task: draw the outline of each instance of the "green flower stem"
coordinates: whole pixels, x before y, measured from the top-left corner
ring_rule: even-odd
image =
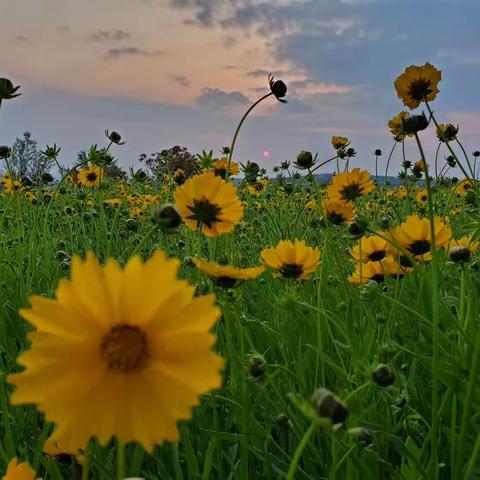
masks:
[[[439,406],[439,377],[438,372],[439,350],[439,330],[438,297],[439,281],[435,235],[434,211],[432,190],[428,167],[422,145],[417,133],[415,131],[415,137],[422,161],[425,174],[425,184],[427,192],[428,202],[428,214],[430,223],[430,227],[432,262],[431,266],[432,274],[432,295],[431,299],[432,313],[432,347],[433,351],[432,358],[432,383],[431,426],[430,434],[431,448],[430,468],[431,468],[430,478],[434,479],[438,479],[438,442],[439,420],[438,410]]]
[[[445,144],[449,150],[451,154],[455,159],[459,167],[464,175],[466,179],[470,178],[468,174],[462,164],[459,160],[456,154],[453,150],[449,143],[450,142],[445,142]],[[430,107],[429,103],[425,100],[425,104],[429,112],[429,114],[435,125],[437,129],[438,127],[438,123]],[[468,161],[468,163],[470,170],[472,169]],[[472,177],[474,177],[475,176],[472,171]]]
[[[389,154],[387,161],[385,172],[385,177],[389,176],[388,175],[388,171],[391,159],[394,151],[396,147],[399,142],[395,140],[395,141]]]
[[[90,444],[90,440],[88,440],[84,450],[84,456],[82,468],[82,475],[81,480],[89,480],[90,466],[90,457],[91,453]]]
[[[474,477],[467,474],[464,476],[461,475],[462,459],[465,457],[464,452],[466,444],[468,430],[472,421],[471,412],[478,383],[478,376],[480,372],[480,335],[477,331],[475,346],[472,359],[469,378],[465,402],[463,411],[459,438],[455,464],[452,477],[454,479],[469,479]],[[476,441],[475,446],[469,461],[468,470],[469,472],[475,467],[476,463],[475,459],[478,455],[480,439],[479,441],[480,433]]]
[[[125,467],[125,444],[118,439],[117,448],[117,479],[120,480],[125,480],[125,476],[126,472]]]
[[[435,160],[435,179],[437,180],[439,176],[438,169],[438,156],[441,145],[441,142],[439,142],[436,149]]]
[[[269,93],[263,96],[251,105],[245,113],[241,119],[235,131],[230,148],[228,156],[228,160],[227,169],[225,180],[228,180],[230,173],[230,167],[233,155],[235,144],[240,130],[245,120],[249,114],[257,105],[270,96],[273,95],[273,92],[269,92]]]
[[[295,472],[297,468],[303,451],[307,445],[311,437],[315,432],[319,426],[314,420],[308,429],[305,433],[300,442],[295,452],[291,463],[289,469],[286,480],[293,480]]]

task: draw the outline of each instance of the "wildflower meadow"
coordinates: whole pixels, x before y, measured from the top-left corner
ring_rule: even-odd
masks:
[[[68,168],[58,161],[62,145],[47,145],[39,154],[35,169],[15,161],[30,138],[15,146],[0,146],[1,167],[0,220],[1,381],[0,386],[0,471],[7,480],[239,479],[333,480],[386,479],[480,479],[480,275],[479,152],[461,142],[462,126],[443,122],[434,107],[442,102],[442,78],[449,74],[429,63],[409,66],[391,81],[401,111],[385,121],[392,135],[390,152],[372,148],[369,171],[358,167],[354,141],[341,136],[319,138],[332,149],[329,159],[298,147],[298,155],[275,166],[271,173],[260,163],[238,157],[236,146],[246,135],[242,127],[257,120],[249,114],[261,103],[289,101],[287,83],[269,74],[264,90],[239,119],[229,146],[192,155],[180,146],[143,158],[142,167],[125,172],[117,165],[116,154],[128,140],[128,132],[105,131],[105,145],[92,145]],[[0,80],[0,118],[8,122],[9,107],[24,90],[6,77]],[[424,134],[432,129],[437,137],[436,151],[425,147]],[[326,179],[317,174],[327,170],[336,174]],[[394,159],[402,171],[393,171]]]

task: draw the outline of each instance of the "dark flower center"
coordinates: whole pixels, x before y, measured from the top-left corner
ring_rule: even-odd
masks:
[[[206,225],[208,228],[212,228],[213,224],[220,221],[218,215],[222,209],[218,205],[210,203],[207,199],[203,200],[193,199],[193,206],[187,206],[187,208],[193,213],[186,218],[190,220],[195,220],[197,223],[197,228],[202,224]]]
[[[384,275],[382,274],[376,274],[369,278],[369,280],[374,281],[378,283],[383,283],[384,279]]]
[[[413,262],[406,256],[400,256],[399,258],[399,262],[402,267],[406,268],[411,267],[413,266]]]
[[[286,278],[298,278],[303,272],[303,267],[302,265],[294,264],[284,264],[279,271],[280,271],[281,275]]]
[[[225,276],[220,276],[222,277],[215,277],[214,280],[215,285],[221,288],[225,288],[226,289],[235,287],[237,284],[237,279]]]
[[[345,200],[350,201],[354,200],[362,194],[363,190],[363,188],[358,184],[352,184],[344,187],[341,191],[341,198]]]
[[[413,255],[422,255],[430,251],[430,242],[426,240],[420,240],[413,242],[408,248],[408,249]]]
[[[379,261],[385,258],[386,254],[386,251],[382,250],[378,251],[375,251],[371,253],[368,257],[370,261]]]
[[[408,91],[409,96],[413,99],[417,101],[421,101],[430,94],[434,90],[432,90],[430,81],[422,78],[414,81],[410,84]]]
[[[147,337],[144,331],[138,327],[124,324],[113,327],[103,338],[100,345],[100,352],[109,369],[123,373],[132,373],[141,369],[147,364],[149,357],[149,351]]]
[[[331,213],[327,213],[327,218],[331,223],[335,225],[339,225],[345,222],[346,220],[341,214],[334,212],[329,212]]]
[[[219,176],[223,179],[227,178],[226,177],[227,170],[224,168],[218,168],[214,170],[214,172],[215,176]]]
[[[97,174],[95,172],[91,172],[86,175],[86,177],[88,182],[93,183],[97,180]]]

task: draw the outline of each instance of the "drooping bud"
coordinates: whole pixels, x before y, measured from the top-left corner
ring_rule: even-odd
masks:
[[[301,151],[297,156],[295,164],[299,169],[307,169],[312,167],[314,163],[313,157],[311,152],[302,150]]]
[[[165,204],[155,207],[152,211],[152,221],[158,225],[163,229],[167,230],[176,228],[182,223],[182,219],[180,214],[173,204]]]
[[[252,377],[256,379],[260,377],[265,373],[266,363],[265,359],[262,355],[257,354],[250,356],[248,363],[248,372]]]
[[[402,119],[402,128],[403,132],[407,135],[411,135],[416,133],[427,128],[429,123],[429,121],[423,111],[421,115],[410,115]]]
[[[2,159],[6,159],[10,157],[11,153],[11,148],[7,146],[0,146],[0,158]]]
[[[349,414],[348,409],[344,403],[329,390],[325,388],[318,388],[314,393],[312,397],[312,403],[318,415],[322,417],[329,417],[333,424],[344,423]]]
[[[378,385],[382,387],[387,387],[393,384],[396,378],[393,372],[386,365],[380,364],[373,373],[372,376],[373,381]]]
[[[464,246],[455,246],[450,249],[449,254],[449,258],[454,262],[463,262],[468,261],[471,255],[470,249]]]

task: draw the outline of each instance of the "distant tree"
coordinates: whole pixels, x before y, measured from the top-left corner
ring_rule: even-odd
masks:
[[[23,133],[23,138],[17,138],[12,147],[12,155],[10,159],[10,163],[14,174],[20,178],[26,176],[35,179],[41,178],[42,175],[49,172],[52,166],[53,160],[42,154],[37,145],[37,141],[33,140],[31,133],[27,131]]]
[[[144,154],[140,154],[139,161],[145,164],[147,168],[155,179],[161,179],[162,175],[165,174],[173,175],[177,169],[182,169],[186,179],[198,173],[199,169],[199,164],[196,155],[190,153],[186,147],[175,146],[168,149],[163,150],[159,152],[148,155]]]

